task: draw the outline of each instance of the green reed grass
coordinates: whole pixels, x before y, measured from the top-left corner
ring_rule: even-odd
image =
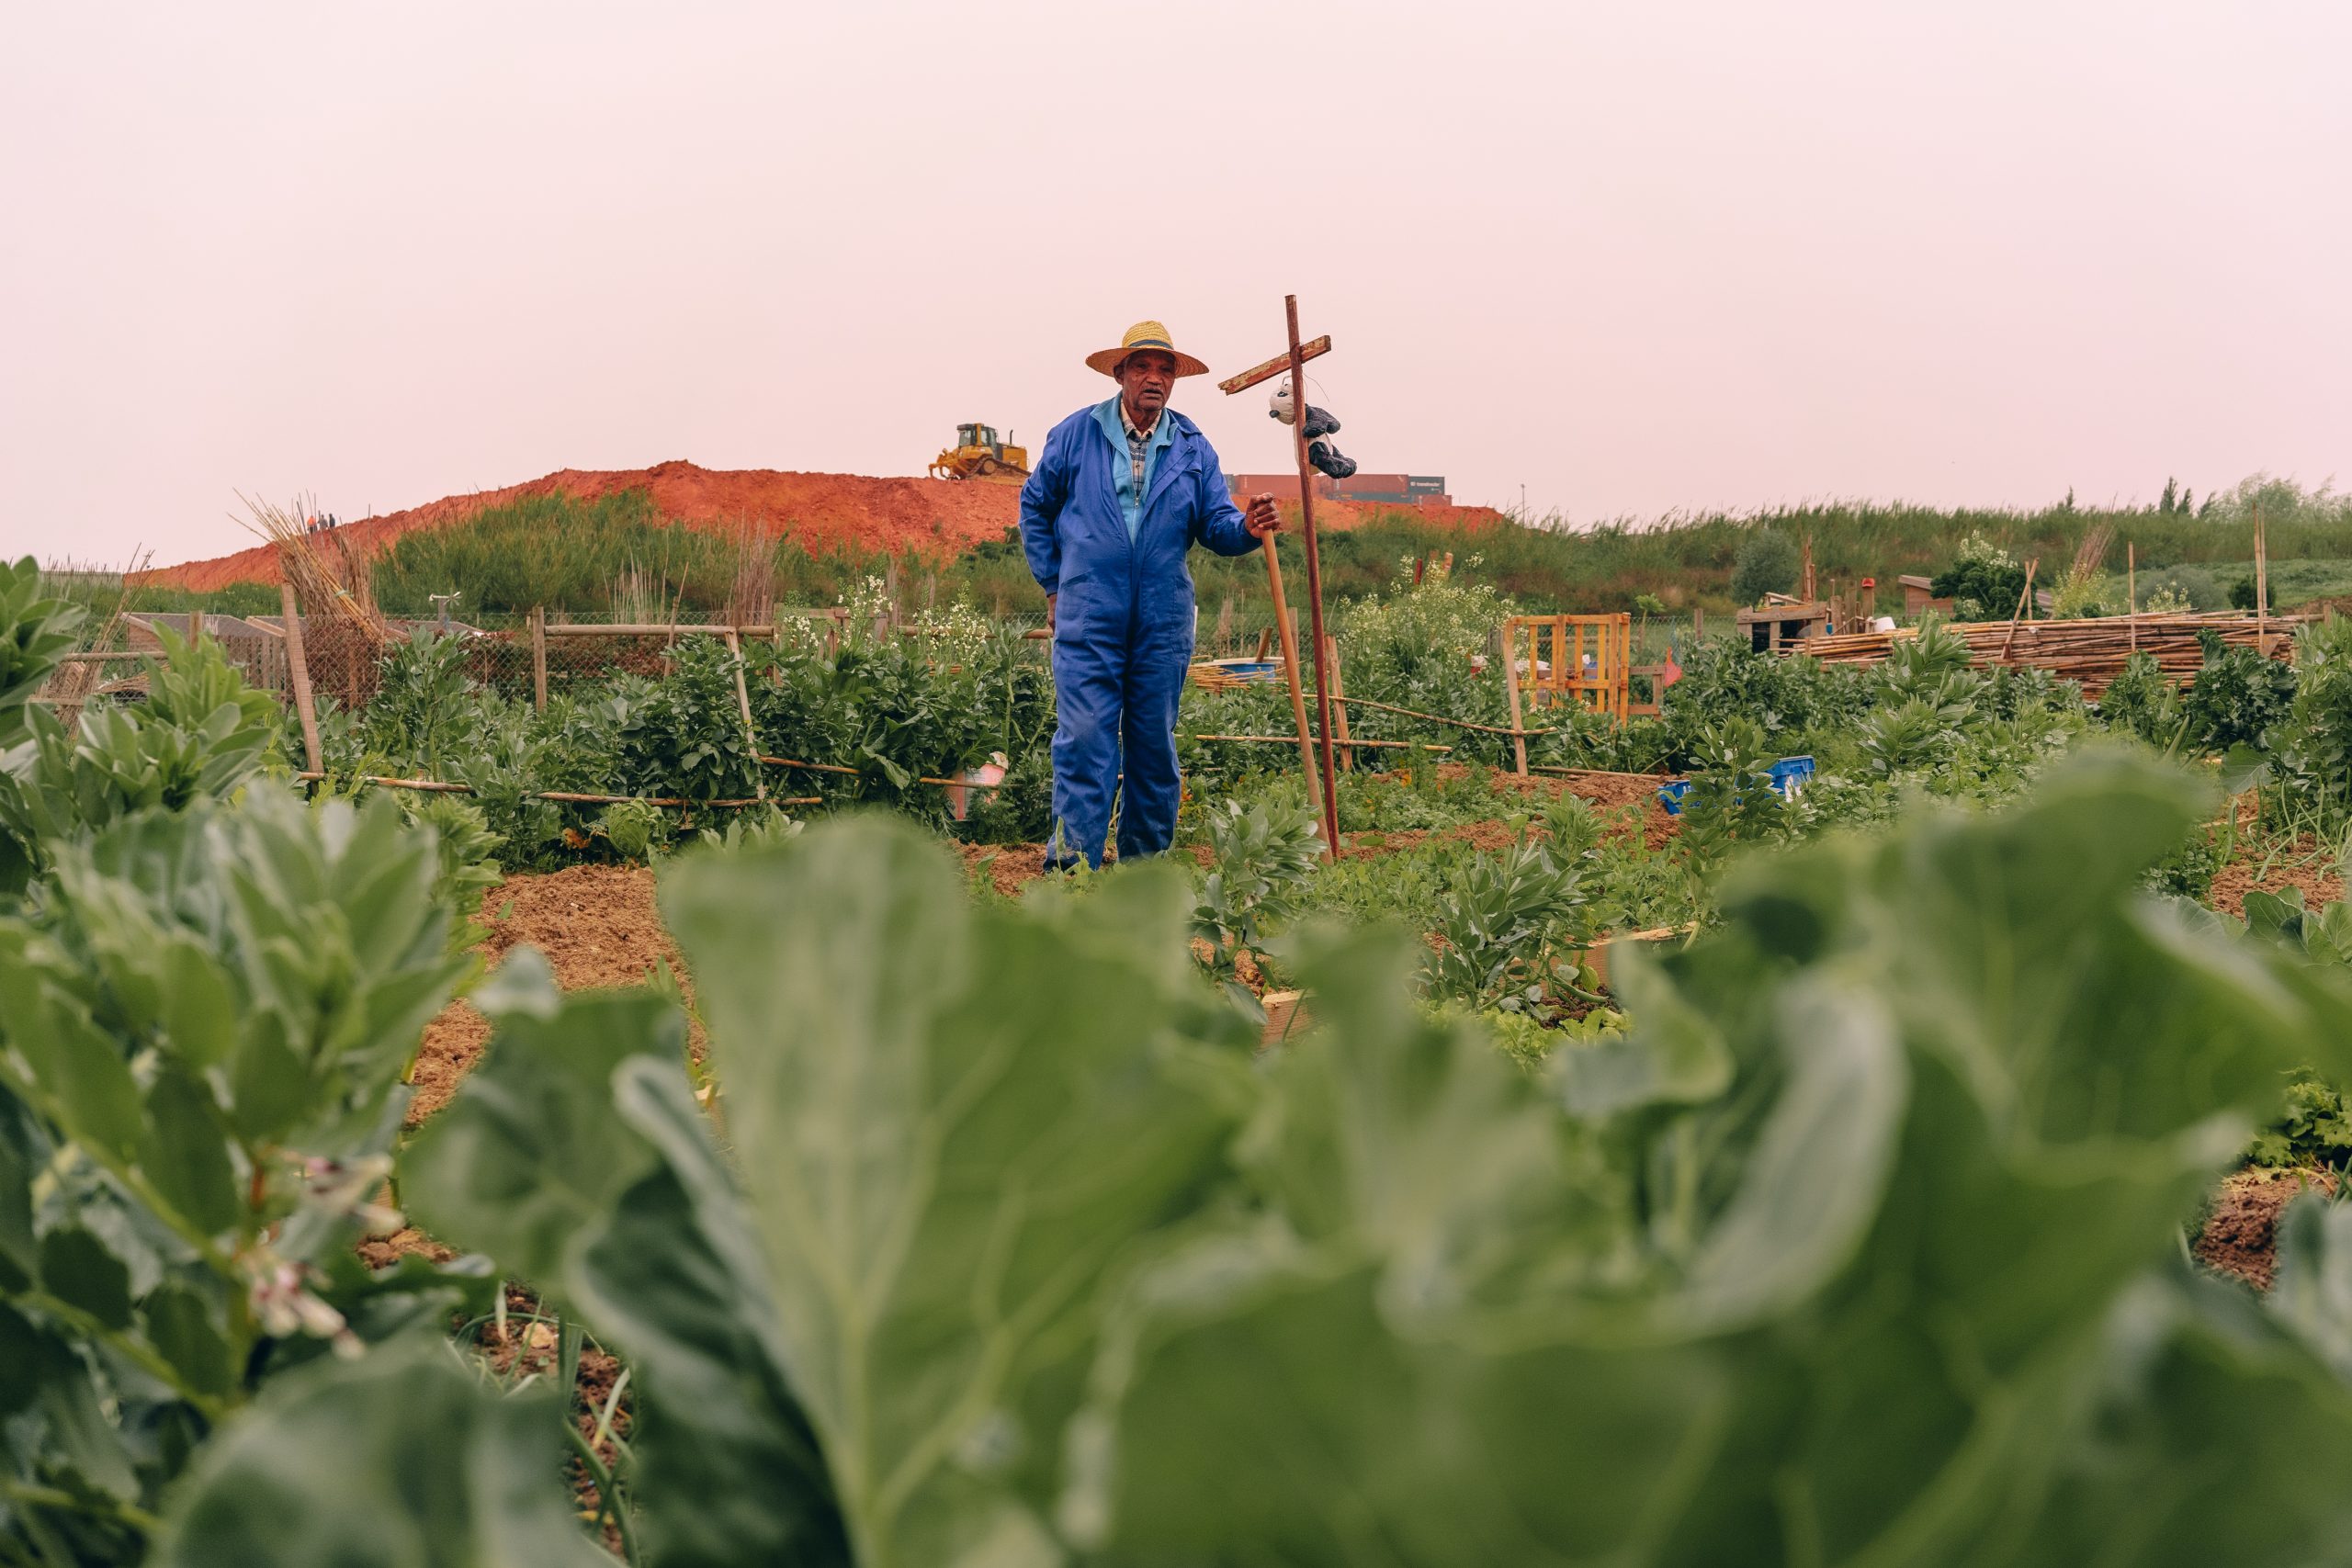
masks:
[[[1941,570],[1970,532],[1979,532],[2022,559],[2040,557],[2045,584],[2061,573],[2093,529],[2112,531],[2103,567],[2120,576],[2127,544],[2135,548],[2143,592],[2174,568],[2193,583],[2232,581],[2251,557],[2251,514],[2258,500],[2266,524],[2277,604],[2290,608],[2295,590],[2337,591],[2335,571],[2294,565],[2352,558],[2352,499],[2259,476],[2188,510],[2063,504],[2037,509],[1939,509],[1900,503],[1837,502],[1567,528],[1556,519],[1512,519],[1466,533],[1397,509],[1320,539],[1326,600],[1339,603],[1388,590],[1416,559],[1452,554],[1465,581],[1491,583],[1530,609],[1589,614],[1626,609],[1646,592],[1685,616],[1694,607],[1727,615],[1731,570],[1742,537],[1763,526],[1811,538],[1819,583],[1876,575],[1882,605],[1899,604],[1895,578]],[[553,494],[492,507],[460,524],[406,534],[376,566],[375,592],[388,615],[426,615],[433,593],[460,592],[458,614],[475,624],[499,624],[539,604],[574,615],[609,615],[623,582],[651,583],[685,615],[706,617],[723,609],[733,568],[729,540],[661,516],[644,491],[590,500]],[[962,600],[993,615],[1029,615],[1043,609],[1015,539],[1008,536],[945,560],[910,553],[895,561],[900,604],[911,609]],[[867,576],[888,577],[894,563],[885,553],[840,548],[814,554],[788,536],[776,543],[775,596],[781,604],[836,604]],[[1193,562],[1205,628],[1230,597],[1237,624],[1255,625],[1266,610],[1264,570],[1254,557],[1227,558],[1196,552]],[[275,592],[241,585],[208,596],[142,590],[134,608],[269,611]],[[1295,600],[1306,587],[1295,531],[1286,536]]]

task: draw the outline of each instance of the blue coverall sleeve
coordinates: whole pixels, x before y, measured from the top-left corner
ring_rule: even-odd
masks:
[[[1072,445],[1067,423],[1051,432],[1037,465],[1022,487],[1020,501],[1020,526],[1026,562],[1040,588],[1050,595],[1057,592],[1061,564],[1058,520],[1069,496],[1071,480]]]
[[[1242,512],[1234,502],[1216,453],[1204,443],[1205,457],[1200,469],[1201,504],[1195,513],[1194,537],[1214,553],[1229,557],[1247,554],[1260,547],[1260,538],[1249,531]]]

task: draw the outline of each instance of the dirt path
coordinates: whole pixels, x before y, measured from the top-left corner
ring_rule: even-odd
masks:
[[[544,875],[518,875],[484,893],[479,914],[489,929],[480,949],[494,966],[514,946],[531,944],[545,953],[562,988],[573,991],[642,984],[663,960],[683,978],[683,966],[655,908],[653,873],[644,867],[580,866]],[[417,1090],[406,1120],[413,1127],[446,1104],[489,1040],[489,1021],[467,1003],[456,1001],[428,1024],[412,1079]]]

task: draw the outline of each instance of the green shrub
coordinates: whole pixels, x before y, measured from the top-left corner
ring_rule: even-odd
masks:
[[[2263,812],[2276,823],[2296,823],[2335,835],[2352,815],[2352,620],[2331,615],[2298,631],[2295,652],[2295,690],[2286,716],[2271,725],[2272,784],[2262,792]]]
[[[1961,546],[1951,565],[1933,578],[1930,592],[1934,597],[1951,599],[1955,617],[1965,622],[2009,618],[2027,585],[2026,569],[2009,552],[1993,544],[1980,533],[1972,532]]]
[[[2181,735],[2182,720],[2179,691],[2151,654],[2134,651],[2098,700],[2097,712],[2110,728],[2131,733],[2157,747],[2170,747]]]
[[[1801,568],[1800,548],[1786,532],[1758,525],[1747,531],[1737,548],[1729,586],[1733,600],[1742,604],[1758,604],[1768,594],[1791,592],[1796,585]]]
[[[2208,754],[2222,753],[2240,744],[2262,749],[2266,734],[2289,713],[2297,682],[2293,668],[2247,647],[2224,645],[2217,633],[2207,627],[2198,633],[2205,659],[2182,704],[2182,715],[2190,742]]]
[[[2284,1110],[2253,1140],[2245,1156],[2250,1164],[2271,1168],[2303,1168],[2323,1165],[2342,1168],[2352,1157],[2352,1108],[2342,1092],[2310,1071],[2297,1072],[2288,1089]]]
[[[691,801],[752,798],[766,773],[745,729],[735,683],[741,660],[717,637],[684,638],[670,653],[670,673],[625,698],[626,708],[616,728],[615,793],[652,797],[677,796]]]
[[[1864,710],[1869,693],[1852,669],[1826,667],[1806,656],[1758,653],[1739,639],[1717,639],[1693,651],[1682,679],[1668,689],[1662,707],[1664,764],[1672,767],[1694,766],[1708,749],[1707,731],[1733,720],[1754,725],[1775,742],[1848,721]]]

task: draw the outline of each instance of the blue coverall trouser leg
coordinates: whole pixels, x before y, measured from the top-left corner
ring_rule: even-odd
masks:
[[[1191,626],[1137,629],[1126,670],[1123,722],[1125,776],[1117,836],[1118,853],[1123,863],[1166,852],[1172,844],[1181,798],[1181,780],[1174,733],[1178,706],[1192,652]]]
[[[1074,608],[1057,626],[1053,653],[1058,722],[1053,743],[1053,806],[1059,842],[1049,849],[1049,864],[1065,865],[1080,860],[1100,866],[1115,795],[1119,803],[1118,854],[1123,863],[1166,852],[1172,842],[1182,791],[1173,731],[1178,704],[1193,650],[1189,615],[1177,626],[1151,627],[1134,616],[1127,625],[1105,624],[1111,617]]]

